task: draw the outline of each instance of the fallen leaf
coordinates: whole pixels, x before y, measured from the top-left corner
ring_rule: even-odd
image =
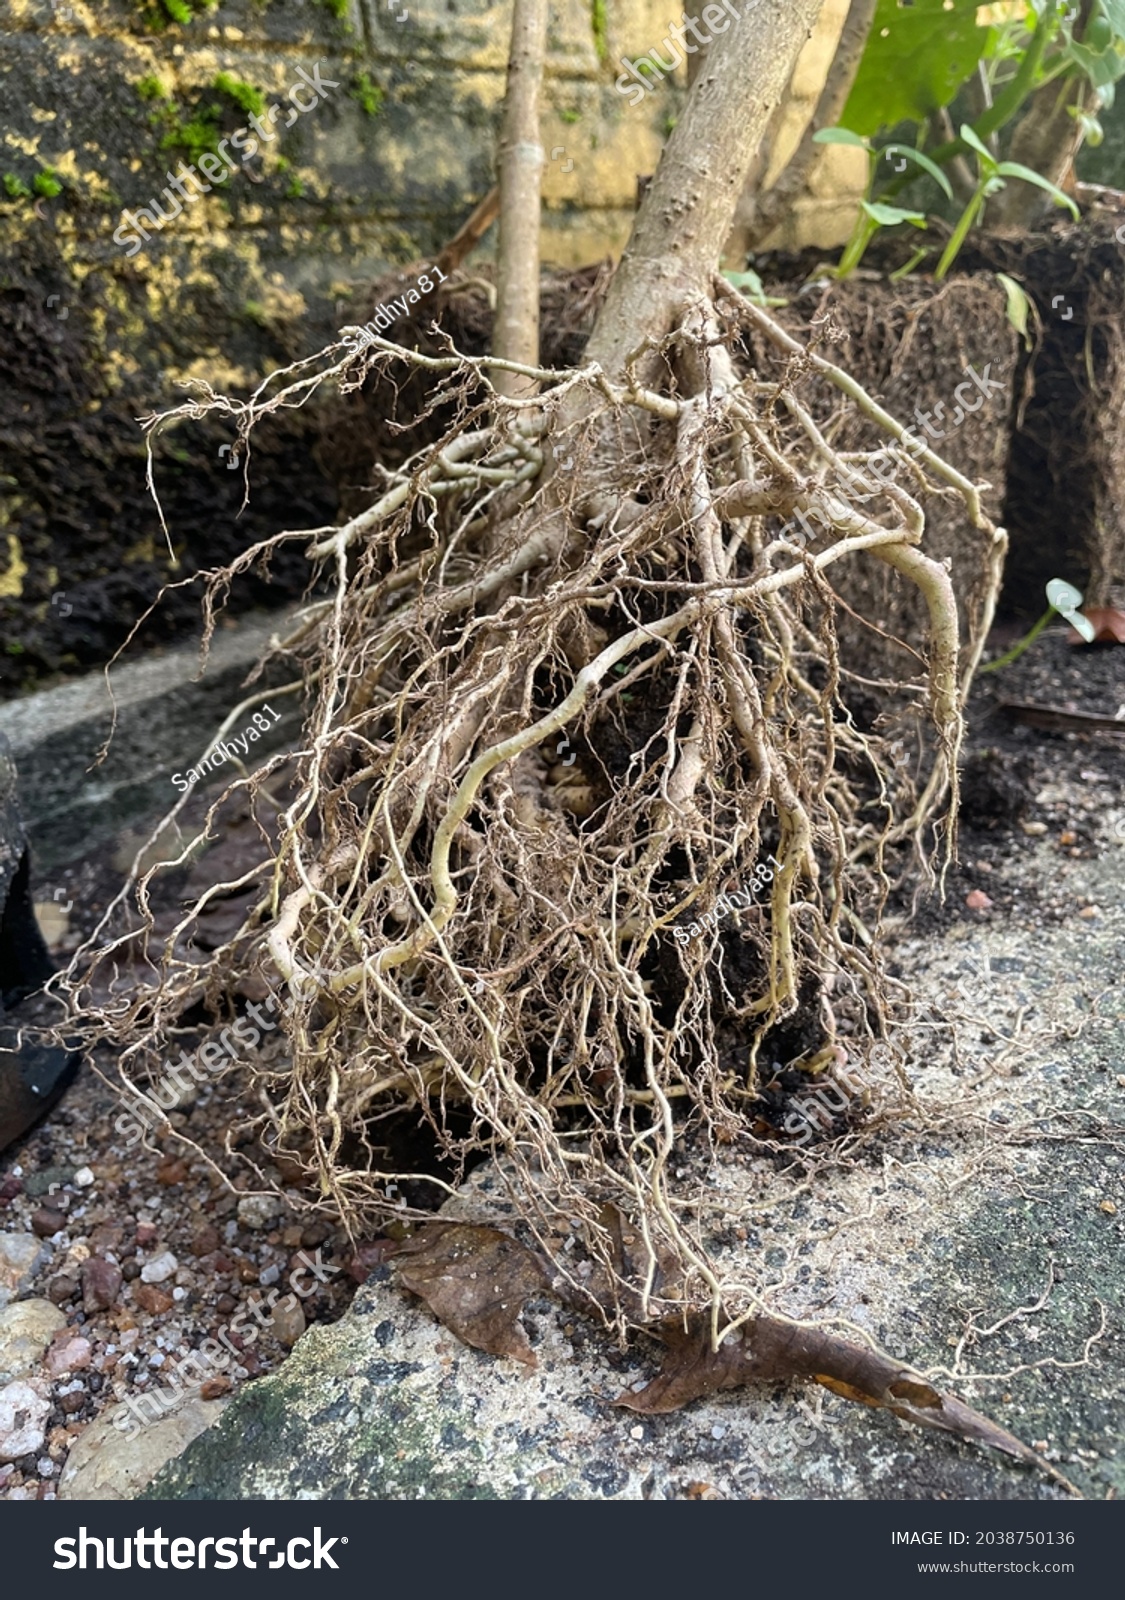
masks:
[[[652,1330],[670,1351],[658,1376],[641,1391],[622,1394],[613,1404],[647,1414],[672,1412],[694,1399],[745,1384],[800,1379],[816,1382],[849,1400],[887,1410],[908,1421],[990,1446],[1043,1471],[1075,1493],[1072,1485],[1049,1463],[1013,1435],[952,1396],[935,1389],[924,1377],[879,1352],[848,1342],[829,1332],[765,1316],[754,1318],[726,1338],[716,1351],[711,1346],[711,1315],[697,1312],[685,1320],[670,1319]]]
[[[544,1273],[532,1253],[511,1236],[489,1226],[438,1222],[424,1224],[400,1249],[394,1261],[398,1282],[423,1299],[442,1323],[467,1344],[497,1356],[509,1356],[535,1367],[537,1361],[518,1318],[528,1297],[546,1286]]]
[[[1085,607],[1083,614],[1095,630],[1090,643],[1110,643],[1125,644],[1125,612],[1115,608]],[[1086,642],[1075,629],[1067,636],[1071,645],[1082,644]]]

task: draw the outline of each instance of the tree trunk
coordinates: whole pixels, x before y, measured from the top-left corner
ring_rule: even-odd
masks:
[[[659,340],[670,330],[685,296],[706,286],[715,271],[764,131],[789,82],[800,50],[811,33],[824,0],[770,0],[743,10],[739,21],[709,49],[704,73],[696,80],[642,204],[586,353],[616,379],[623,374],[627,357],[647,339]],[[651,353],[637,370],[640,377],[656,363]]]
[[[1074,161],[1084,137],[1081,122],[1070,113],[1073,108],[1086,109],[1093,97],[1086,80],[1074,79],[1044,84],[1031,96],[1025,113],[1014,133],[1008,157],[1030,168],[1061,188],[1068,189]],[[1054,204],[1049,196],[1033,184],[1010,179],[1005,189],[988,205],[988,224],[1003,229],[1025,229],[1035,226]]]
[[[540,140],[539,109],[546,43],[546,0],[515,0],[504,116],[500,145],[500,196],[497,307],[494,336],[494,354],[532,367],[539,363],[539,272],[540,176],[545,158]],[[497,392],[511,396],[533,394],[535,385],[520,375],[498,371],[493,378]]]

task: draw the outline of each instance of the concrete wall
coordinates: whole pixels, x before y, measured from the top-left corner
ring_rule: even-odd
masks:
[[[0,169],[30,185],[44,163],[59,173],[64,193],[39,205],[44,219],[84,257],[108,251],[122,205],[142,204],[163,187],[171,153],[157,148],[168,119],[154,131],[149,118],[162,110],[136,87],[156,78],[170,97],[162,109],[186,122],[220,71],[279,99],[318,58],[340,89],[283,133],[217,194],[188,209],[163,236],[188,253],[204,242],[229,244],[262,267],[281,250],[290,289],[324,291],[338,278],[363,275],[435,250],[492,182],[495,132],[504,86],[511,6],[477,0],[222,0],[188,25],[152,30],[166,0],[7,0],[10,36],[0,87]],[[550,6],[549,56],[543,138],[549,156],[545,177],[544,257],[549,261],[577,265],[621,248],[633,214],[636,176],[651,173],[682,98],[683,69],[635,106],[613,87],[621,57],[635,58],[660,43],[679,11],[664,0],[558,0]],[[821,23],[802,56],[777,155],[785,158],[816,100],[848,2],[827,0]],[[854,187],[856,153],[827,151],[808,200],[800,205],[792,238],[810,238],[839,186]],[[238,107],[224,100],[220,118],[224,132],[238,125]],[[3,217],[4,232],[20,226],[20,206]]]
[[[186,379],[244,396],[268,373],[323,346],[338,328],[349,287],[438,251],[491,186],[510,28],[510,0],[185,0],[197,13],[188,25],[167,25],[170,0],[0,0],[0,683],[0,696],[105,661],[163,583],[224,562],[279,527],[314,526],[334,517],[337,483],[317,466],[313,411],[289,412],[261,435],[250,506],[240,511],[241,476],[227,473],[230,426],[182,426],[158,442],[158,473],[173,555],[145,488],[145,449],[137,419],[183,401]],[[554,0],[542,132],[546,153],[543,259],[565,267],[599,260],[623,246],[633,219],[637,176],[653,172],[684,95],[682,69],[635,104],[614,88],[623,62],[660,45],[680,10],[660,0]],[[847,0],[828,0],[821,26],[802,57],[777,159],[799,135],[830,59]],[[819,193],[846,179],[849,152],[829,151],[781,242],[805,242],[825,218],[829,245],[846,233],[847,212]],[[294,550],[254,592],[236,591],[236,604],[268,605],[300,594],[305,571]],[[255,108],[255,95],[278,113],[254,155],[229,143]],[[161,610],[157,632],[186,630],[197,614],[198,589],[181,588]],[[181,203],[169,178],[212,159],[225,180]],[[145,243],[121,219],[157,202],[169,218]],[[332,87],[318,103],[301,82],[314,73]],[[302,115],[286,103],[295,85]]]

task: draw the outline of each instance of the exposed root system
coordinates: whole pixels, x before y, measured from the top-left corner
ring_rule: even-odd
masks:
[[[254,422],[334,379],[341,389],[428,373],[431,407],[455,408],[457,426],[389,472],[373,503],[341,527],[282,532],[215,577],[209,607],[235,576],[284,542],[305,541],[320,592],[280,650],[301,666],[309,707],[297,777],[264,841],[252,911],[238,933],[205,958],[187,945],[200,903],[158,947],[143,874],[118,901],[68,974],[72,1001],[143,1065],[191,1001],[222,1010],[232,976],[253,967],[288,991],[291,1062],[260,1067],[262,1143],[300,1162],[346,1217],[372,1219],[394,1208],[386,1185],[401,1184],[414,1209],[446,1192],[480,1153],[499,1154],[526,1221],[566,1274],[558,1240],[574,1227],[613,1272],[606,1206],[629,1218],[647,1245],[617,1306],[623,1321],[646,1321],[658,1261],[673,1253],[684,1276],[669,1301],[741,1316],[760,1303],[756,1284],[720,1282],[695,1229],[697,1198],[676,1192],[677,1123],[691,1116],[722,1143],[746,1139],[785,1152],[787,1095],[845,1061],[853,1090],[841,1127],[877,1117],[881,1083],[866,1060],[885,1023],[875,930],[888,882],[888,845],[908,845],[931,877],[952,854],[962,702],[975,651],[960,649],[953,576],[925,552],[924,499],[937,488],[954,490],[992,550],[992,609],[1004,544],[973,484],[931,452],[907,454],[900,426],[850,378],[719,282],[660,349],[661,385],[613,384],[594,365],[563,372],[518,368],[540,384],[533,400],[497,400],[486,381],[494,359],[417,353],[350,327],[330,350],[273,376],[244,404],[205,391],[148,427],[219,412],[235,418],[249,473]],[[913,682],[857,681],[837,647],[834,574],[865,550],[923,595],[930,625]],[[877,472],[871,451],[838,452],[812,415],[826,394],[865,416],[885,440]],[[396,1170],[390,1133],[406,1116],[428,1125],[443,1159],[439,1177]],[[143,946],[160,982],[113,993],[111,963]],[[749,333],[760,365],[740,373],[730,353]],[[269,767],[236,781],[269,806]],[[818,533],[805,545],[785,525],[800,510]],[[226,724],[245,724],[252,693]]]

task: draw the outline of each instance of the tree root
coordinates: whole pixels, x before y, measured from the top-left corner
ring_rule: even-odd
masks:
[[[308,559],[327,591],[280,649],[304,669],[310,704],[292,797],[278,816],[266,890],[240,935],[204,961],[182,954],[197,906],[150,957],[160,983],[107,1002],[105,975],[128,939],[149,946],[148,874],[134,874],[140,931],[121,900],[66,975],[74,1005],[143,1061],[189,999],[217,999],[232,972],[250,963],[288,986],[291,1058],[285,1095],[268,1098],[262,1129],[271,1147],[296,1152],[348,1216],[373,1219],[392,1210],[383,1186],[402,1182],[416,1210],[425,1185],[380,1156],[379,1127],[407,1111],[429,1124],[442,1157],[441,1194],[483,1153],[505,1153],[513,1191],[543,1241],[572,1221],[610,1268],[602,1208],[610,1201],[636,1222],[647,1245],[629,1305],[647,1316],[658,1258],[671,1251],[683,1269],[682,1304],[709,1307],[716,1341],[722,1305],[765,1309],[756,1285],[722,1283],[685,1219],[671,1161],[682,1116],[700,1119],[719,1142],[761,1135],[762,1085],[847,1053],[853,1078],[885,1021],[876,932],[887,844],[916,839],[955,802],[964,682],[951,575],[925,554],[921,494],[936,479],[961,494],[969,517],[1003,550],[974,486],[927,449],[915,457],[909,493],[854,452],[843,460],[811,422],[801,393],[828,381],[897,442],[904,432],[849,375],[807,350],[724,284],[714,303],[696,300],[666,350],[677,377],[666,392],[608,380],[594,364],[565,374],[487,358],[427,357],[353,328],[325,353],[272,376],[244,405],[205,391],[148,425],[150,443],[177,420],[219,411],[235,417],[246,464],[254,421],[280,406],[299,405],[325,380],[355,389],[373,368],[433,373],[432,404],[457,402],[459,427],[408,459],[369,508],[336,530],[314,530]],[[833,566],[867,549],[924,593],[930,622],[925,683],[881,685],[885,708],[917,728],[918,773],[888,772],[879,735],[854,720],[834,624]],[[748,321],[765,340],[774,368],[740,375],[723,330]],[[798,506],[812,510],[824,533],[800,550],[779,529]],[[495,396],[488,375],[499,368],[536,381],[534,400]],[[849,1116],[856,1127],[879,1091],[871,1073]],[[714,909],[716,895],[741,888],[746,904],[729,916]],[[254,796],[264,773],[234,783]],[[925,687],[929,733],[917,712]],[[945,860],[955,845],[946,812]]]

